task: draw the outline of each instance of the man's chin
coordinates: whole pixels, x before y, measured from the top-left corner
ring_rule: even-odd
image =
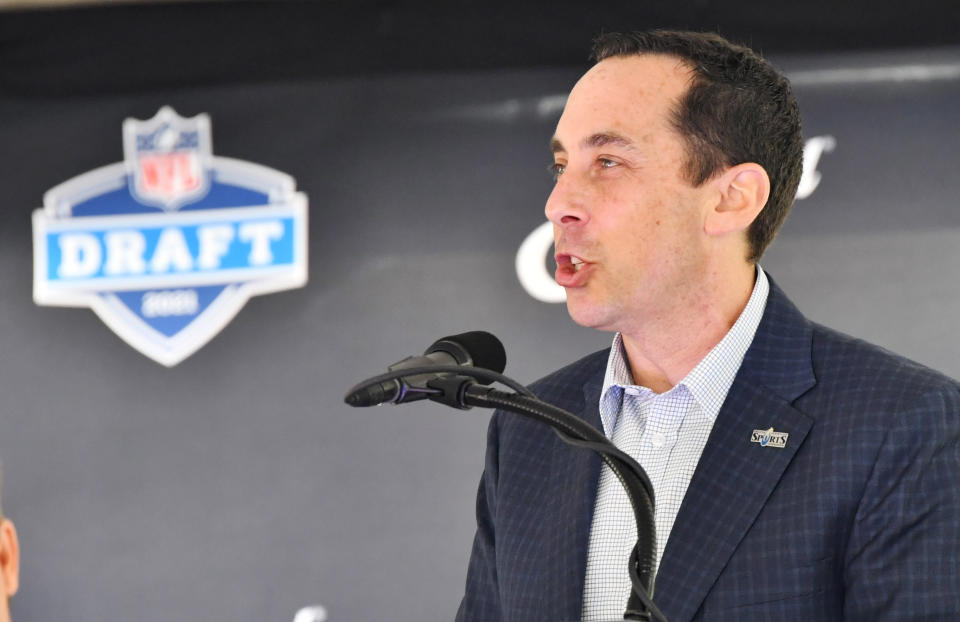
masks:
[[[607,331],[613,331],[618,330],[612,324],[609,311],[606,309],[597,305],[578,300],[568,295],[567,302],[567,310],[572,320],[579,325],[588,328]]]

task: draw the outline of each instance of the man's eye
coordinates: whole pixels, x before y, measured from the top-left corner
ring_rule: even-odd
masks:
[[[564,172],[566,165],[561,163],[553,163],[548,166],[548,170],[554,177],[558,177]]]
[[[619,165],[619,163],[610,159],[600,158],[599,163],[601,168],[611,168],[615,167]]]

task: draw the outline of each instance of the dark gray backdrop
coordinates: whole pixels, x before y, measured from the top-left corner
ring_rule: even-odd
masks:
[[[15,621],[46,620],[292,620],[298,608],[322,602],[334,622],[388,619],[398,622],[451,619],[459,600],[473,529],[473,501],[483,456],[487,411],[458,412],[430,404],[353,411],[340,402],[349,385],[447,334],[481,328],[501,336],[508,349],[507,373],[525,382],[608,343],[611,336],[573,326],[562,306],[537,302],[521,288],[514,271],[514,255],[525,236],[543,221],[542,206],[550,188],[548,143],[562,98],[584,67],[285,82],[59,98],[0,95],[0,186],[5,190],[0,219],[0,392],[0,454],[5,472],[4,509],[19,526],[23,558],[21,591],[13,601]],[[164,104],[183,114],[210,113],[215,154],[262,163],[292,174],[310,198],[310,282],[304,289],[253,299],[216,339],[175,368],[165,369],[128,347],[89,310],[34,307],[31,298],[32,262],[30,216],[46,189],[74,175],[122,159],[120,124],[125,117],[150,118]],[[807,136],[834,136],[836,147],[820,159],[821,182],[812,196],[802,200],[762,264],[810,317],[888,347],[960,377],[957,285],[960,172],[960,50],[779,58],[796,83]]]

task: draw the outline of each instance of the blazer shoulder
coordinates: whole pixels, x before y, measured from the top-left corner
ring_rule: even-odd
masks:
[[[589,405],[598,401],[610,349],[608,348],[588,355],[531,383],[529,387],[537,397],[544,401],[584,417],[588,420],[599,419],[599,414],[594,412],[597,404]],[[507,416],[504,411],[497,410],[491,422],[491,429],[495,430],[503,438],[512,437],[517,429],[527,430],[531,425],[540,430],[541,424],[525,417]]]
[[[529,387],[532,391],[542,398],[563,395],[573,392],[581,394],[585,383],[592,380],[602,384],[610,351],[610,347],[585,356],[580,359],[533,382]]]
[[[875,394],[909,400],[914,400],[930,394],[960,395],[960,383],[936,370],[879,346],[815,323],[811,323],[813,331],[812,346],[813,365],[818,384],[844,386],[855,389],[864,394]]]

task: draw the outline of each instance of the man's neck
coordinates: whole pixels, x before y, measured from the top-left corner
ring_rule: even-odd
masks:
[[[746,269],[730,273],[725,279],[712,278],[677,295],[665,312],[644,320],[643,325],[621,331],[625,351],[635,383],[649,388],[657,393],[665,392],[680,382],[727,334],[748,303],[753,290],[756,274],[754,265],[750,264]]]

